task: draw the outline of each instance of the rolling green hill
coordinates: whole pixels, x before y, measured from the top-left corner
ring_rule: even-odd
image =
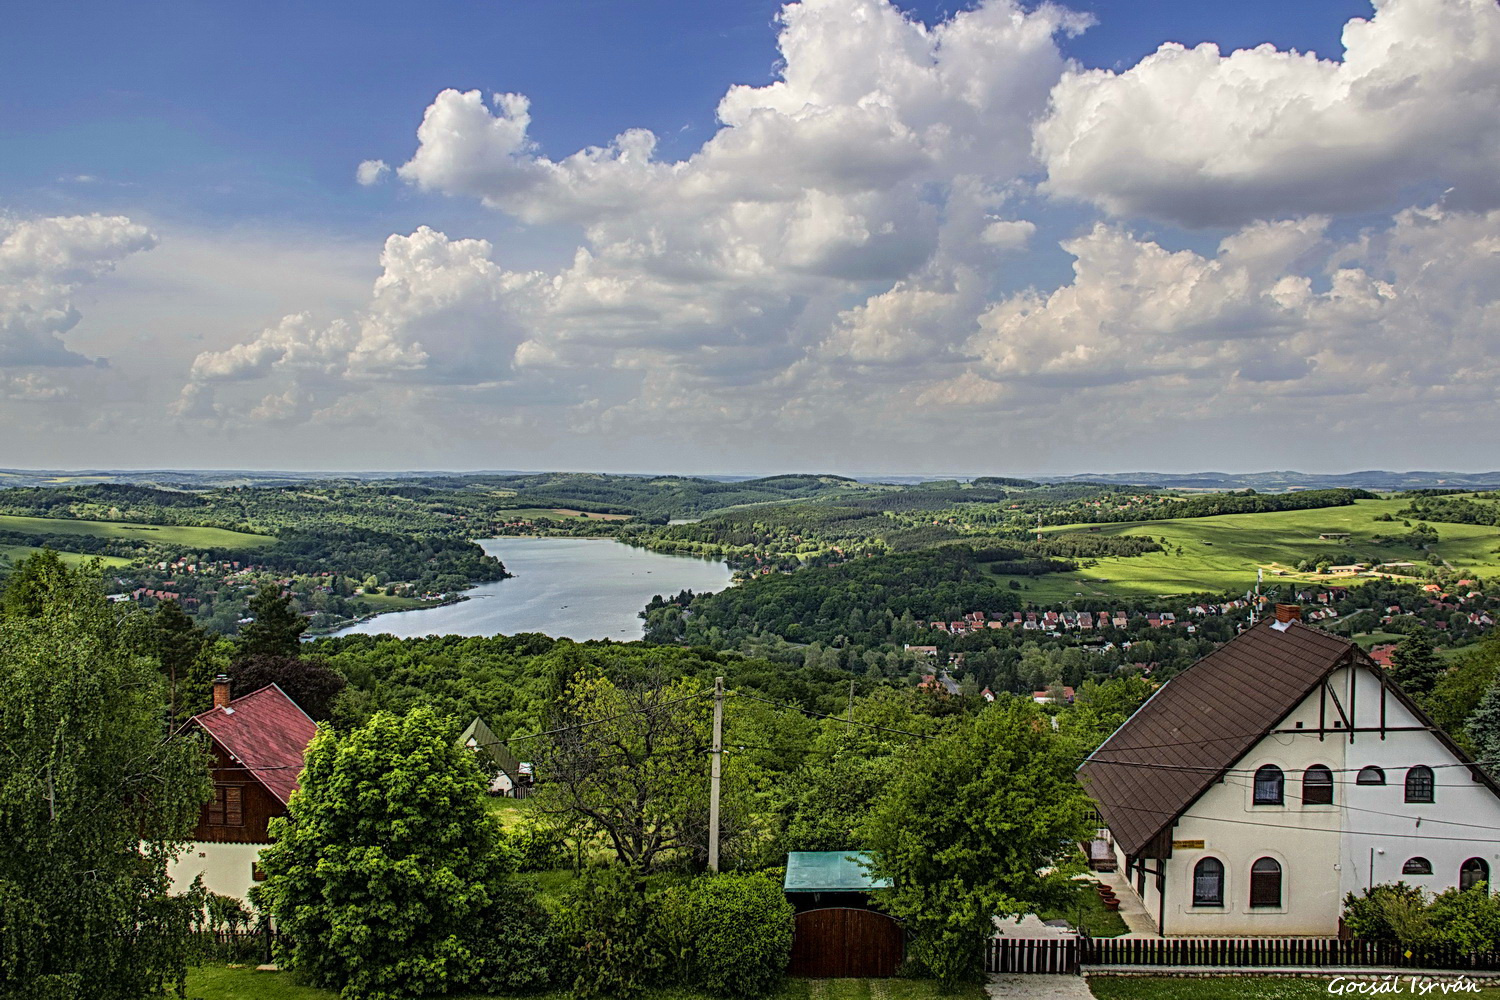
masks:
[[[42,535],[79,535],[136,540],[191,550],[216,548],[231,549],[254,549],[276,544],[276,539],[271,536],[241,532],[218,528],[134,523],[9,515],[0,515],[0,530]]]
[[[1017,578],[1027,599],[1035,601],[1065,600],[1075,596],[1140,596],[1248,589],[1255,581],[1257,567],[1265,570],[1267,581],[1338,582],[1338,576],[1298,573],[1295,568],[1300,561],[1359,557],[1424,564],[1432,551],[1456,568],[1487,576],[1500,572],[1500,528],[1463,524],[1433,523],[1439,539],[1429,552],[1401,542],[1375,541],[1375,536],[1396,536],[1410,531],[1396,514],[1410,502],[1404,499],[1363,500],[1341,507],[1104,525],[1069,525],[1046,529],[1050,532],[1096,531],[1109,535],[1145,535],[1162,541],[1167,550],[1126,558],[1102,558],[1089,568],[1038,578]],[[1347,531],[1348,540],[1324,540],[1318,535]],[[1395,521],[1375,521],[1380,514],[1390,514]]]

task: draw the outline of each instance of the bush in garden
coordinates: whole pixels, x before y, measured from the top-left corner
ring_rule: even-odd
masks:
[[[1491,894],[1486,885],[1480,884],[1465,890],[1451,888],[1428,899],[1420,888],[1399,882],[1374,886],[1358,897],[1351,893],[1345,899],[1344,922],[1350,933],[1360,940],[1395,943],[1414,950],[1432,946],[1448,946],[1464,951],[1485,951],[1500,948],[1500,898]]]
[[[346,734],[321,728],[306,752],[301,789],[293,794],[287,817],[271,821],[274,843],[261,856],[266,878],[254,900],[272,913],[285,938],[281,960],[302,972],[312,984],[340,990],[345,1000],[384,1000],[503,985],[512,990],[547,984],[552,957],[546,917],[527,891],[511,882],[509,854],[500,847],[498,828],[483,806],[484,781],[469,750],[455,744],[453,732],[430,709],[420,708],[403,717],[378,712],[367,724]]]
[[[666,962],[651,933],[653,901],[642,875],[620,867],[588,870],[569,890],[562,902],[558,923],[559,939],[564,949],[564,977],[576,998],[610,997],[614,1000],[629,1000],[654,983]]]
[[[1427,915],[1437,940],[1465,951],[1484,951],[1500,948],[1500,899],[1490,893],[1487,883],[1480,883],[1465,890],[1449,889],[1437,895],[1428,906]]]
[[[1345,897],[1343,919],[1347,929],[1356,938],[1368,941],[1397,943],[1407,947],[1421,945],[1429,939],[1431,931],[1427,921],[1426,906],[1421,888],[1401,882],[1373,886],[1358,897],[1352,893]]]
[[[567,862],[564,839],[557,830],[530,821],[525,821],[506,833],[504,839],[505,847],[513,855],[518,871],[527,872],[547,871],[560,867]]]
[[[780,882],[762,874],[727,873],[700,877],[689,887],[687,912],[688,924],[692,931],[692,985],[719,997],[759,997],[771,993],[782,979],[791,951],[794,911],[785,898]]]

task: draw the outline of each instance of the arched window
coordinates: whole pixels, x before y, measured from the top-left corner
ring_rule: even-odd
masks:
[[[1431,863],[1427,858],[1418,856],[1409,859],[1403,864],[1402,875],[1431,875],[1433,871]]]
[[[1386,785],[1386,779],[1385,772],[1379,766],[1364,766],[1359,772],[1356,781],[1357,785]]]
[[[1302,801],[1304,805],[1329,804],[1333,803],[1334,785],[1332,771],[1324,765],[1317,764],[1308,767],[1304,772],[1302,791]]]
[[[1417,765],[1407,771],[1405,781],[1405,802],[1410,803],[1432,803],[1434,799],[1434,776],[1431,768],[1423,765]]]
[[[1268,857],[1263,857],[1253,863],[1250,876],[1250,906],[1255,907],[1264,907],[1277,908],[1281,907],[1282,877],[1282,868],[1278,862]]]
[[[1224,895],[1224,865],[1217,859],[1209,857],[1201,859],[1194,868],[1193,887],[1193,906],[1210,907],[1222,907]]]
[[[1462,891],[1482,882],[1489,883],[1489,865],[1483,858],[1473,857],[1465,861],[1461,866],[1459,876],[1459,887]]]
[[[1253,804],[1258,805],[1283,805],[1283,794],[1284,778],[1282,770],[1278,766],[1268,764],[1259,768],[1255,775]]]

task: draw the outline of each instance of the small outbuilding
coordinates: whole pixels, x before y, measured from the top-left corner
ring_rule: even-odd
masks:
[[[528,793],[532,782],[530,765],[520,761],[511,754],[506,743],[500,740],[481,718],[476,717],[458,738],[459,744],[475,751],[481,767],[489,777],[490,794],[521,798]]]
[[[904,956],[905,934],[901,921],[872,908],[871,892],[890,887],[890,880],[873,876],[870,870],[871,854],[860,851],[833,851],[829,852],[789,852],[783,890],[797,911],[789,971],[792,975],[819,978],[891,977],[897,974]]]

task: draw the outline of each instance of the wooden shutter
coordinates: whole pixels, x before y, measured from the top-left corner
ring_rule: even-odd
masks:
[[[1264,858],[1257,861],[1252,867],[1250,879],[1250,906],[1255,907],[1281,908],[1282,903],[1282,873],[1280,865],[1273,860]]]
[[[224,790],[225,794],[224,801],[224,826],[243,826],[242,788],[238,786],[226,786]]]
[[[1305,805],[1333,804],[1334,785],[1332,773],[1325,765],[1313,765],[1305,770],[1303,778],[1302,801]]]
[[[209,825],[216,826],[224,825],[226,785],[215,785],[213,791],[213,799],[207,806],[207,821]]]

